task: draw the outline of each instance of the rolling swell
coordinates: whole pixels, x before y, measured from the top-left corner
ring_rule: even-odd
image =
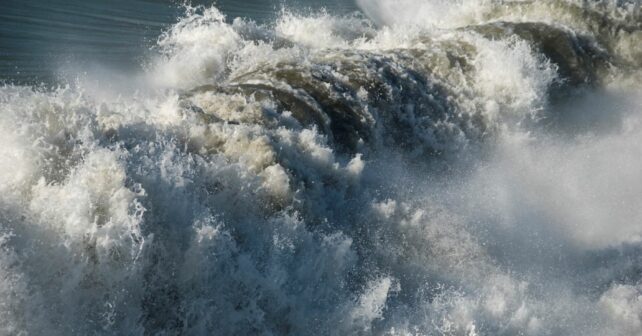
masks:
[[[462,9],[451,10],[453,27],[376,21],[362,16],[298,15],[285,12],[273,25],[258,25],[238,18],[229,23],[216,8],[188,8],[185,16],[158,39],[159,56],[150,60],[147,71],[127,83],[93,86],[80,77],[77,85],[53,90],[7,85],[0,89],[0,154],[9,159],[0,164],[0,298],[0,332],[6,334],[310,334],[547,335],[637,335],[642,324],[640,256],[639,201],[640,110],[638,49],[640,21],[635,7],[550,1],[544,2],[482,2],[475,8],[484,14],[473,19]],[[549,131],[558,114],[574,115],[582,122],[602,108],[617,110],[590,121],[577,139],[561,139]],[[622,125],[607,133],[600,128],[607,121]]]

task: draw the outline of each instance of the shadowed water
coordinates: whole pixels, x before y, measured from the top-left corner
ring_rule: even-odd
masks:
[[[16,30],[16,35],[2,35],[4,59],[23,59],[24,72],[8,69],[0,91],[0,165],[0,335],[463,335],[639,336],[642,332],[642,20],[638,1],[359,0],[359,13],[350,5],[327,3],[325,12],[297,4],[222,2],[215,6],[169,6],[155,2],[102,5],[60,3],[24,16],[29,2],[13,3],[0,31]],[[31,86],[41,81],[59,85]],[[31,53],[33,47],[50,52]]]

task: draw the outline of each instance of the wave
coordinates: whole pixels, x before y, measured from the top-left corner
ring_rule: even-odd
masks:
[[[638,4],[630,1],[404,1],[361,1],[365,15],[297,14],[285,10],[273,24],[259,24],[240,18],[229,20],[215,8],[188,7],[183,17],[157,40],[156,55],[148,60],[142,73],[114,76],[81,76],[67,86],[54,89],[13,85],[0,87],[0,180],[0,335],[160,334],[324,334],[461,335],[636,335],[642,332],[641,213],[642,176],[641,72],[642,21]]]

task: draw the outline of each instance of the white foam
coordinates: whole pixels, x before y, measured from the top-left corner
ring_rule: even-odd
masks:
[[[338,17],[325,13],[306,16],[284,12],[273,26],[262,26],[240,19],[229,22],[214,8],[192,8],[158,40],[161,54],[143,74],[132,75],[139,90],[128,93],[97,81],[79,81],[76,87],[48,90],[6,85],[0,88],[0,273],[0,334],[177,334],[317,334],[574,335],[639,335],[642,327],[640,276],[642,177],[640,167],[642,135],[640,85],[635,77],[617,74],[617,83],[575,93],[566,105],[548,102],[548,92],[557,79],[556,67],[526,42],[513,37],[494,41],[454,27],[486,19],[470,11],[478,2],[407,1],[406,6],[383,1],[368,11],[383,28],[358,15]],[[332,77],[318,91],[347,97],[361,108],[364,128],[371,127],[371,139],[362,136],[353,150],[340,149],[322,122],[308,126],[259,93],[246,94],[238,84],[272,86],[308,103],[312,98],[285,78],[272,79],[270,70],[296,66]],[[457,108],[429,112],[452,114],[436,121],[416,112],[416,106],[379,103],[390,92],[403,96],[397,82],[412,78],[429,82],[433,100],[443,99]],[[356,88],[338,64],[362,66],[367,76],[382,80],[380,91],[361,83]],[[459,117],[474,126],[480,137],[469,137],[455,126]],[[386,132],[399,132],[407,147],[424,146],[438,151],[408,149],[387,138]],[[632,58],[636,34],[618,50]],[[405,128],[380,123],[400,119]],[[545,5],[527,15],[545,15]],[[260,74],[246,83],[242,76]]]

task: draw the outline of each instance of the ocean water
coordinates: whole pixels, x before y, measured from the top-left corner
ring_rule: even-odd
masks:
[[[120,71],[125,72],[136,71],[152,52],[159,35],[178,21],[184,12],[180,1],[164,0],[96,0],[92,1],[72,0],[3,0],[0,15],[0,79],[23,84],[60,83],[74,78],[78,73],[87,72],[100,68],[108,72]],[[274,22],[283,8],[309,14],[323,10],[337,14],[345,14],[358,10],[356,4],[347,0],[282,0],[221,0],[216,2],[216,7],[231,18],[240,17],[260,23]],[[199,0],[190,2],[194,5],[212,6],[214,1]]]
[[[224,1],[186,5],[156,1],[6,1],[0,4],[0,282],[0,335],[543,335],[642,335],[642,16],[640,1],[378,0],[307,2]]]

